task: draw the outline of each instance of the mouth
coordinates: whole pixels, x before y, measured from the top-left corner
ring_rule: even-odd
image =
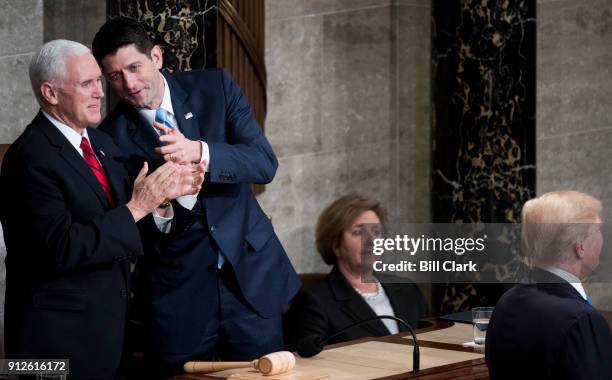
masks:
[[[142,89],[140,89],[140,90],[128,92],[127,95],[130,97],[137,97],[142,91]]]

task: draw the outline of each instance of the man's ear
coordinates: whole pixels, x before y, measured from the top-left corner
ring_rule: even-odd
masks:
[[[585,251],[582,240],[581,242],[579,242],[575,243],[574,248],[575,254],[577,258],[581,259],[583,258],[585,254]]]
[[[150,55],[151,59],[158,70],[162,68],[163,64],[163,53],[160,46],[159,45],[155,45],[152,49]]]
[[[40,87],[41,94],[43,99],[48,103],[52,105],[57,105],[59,101],[58,96],[57,90],[55,86],[49,82],[43,82]]]

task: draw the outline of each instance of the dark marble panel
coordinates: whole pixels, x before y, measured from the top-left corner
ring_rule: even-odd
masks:
[[[535,5],[533,1],[518,0],[505,2],[467,0],[460,2],[450,2],[439,0],[433,4],[433,47],[432,60],[434,113],[433,132],[433,175],[432,212],[433,222],[519,222],[521,206],[535,194],[535,40],[536,36]],[[483,304],[494,304],[505,287],[499,285],[474,284],[439,288],[436,306],[441,311],[450,311]],[[498,268],[505,271],[509,268]]]
[[[524,1],[495,2],[463,1],[463,8],[441,1],[434,6],[435,31],[433,61],[434,68],[433,79],[435,116],[434,129],[434,220],[442,222],[518,222],[521,205],[534,194],[535,184],[534,162],[535,158],[535,8],[532,2]]]
[[[217,0],[177,0],[165,1],[143,0],[109,0],[109,17],[123,16],[133,18],[141,21],[151,29],[151,34],[155,41],[163,47],[164,53],[164,68],[170,71],[184,71],[209,67],[214,67],[216,63],[215,57],[216,49],[215,38],[209,38],[207,31],[211,31],[211,36],[216,32]]]

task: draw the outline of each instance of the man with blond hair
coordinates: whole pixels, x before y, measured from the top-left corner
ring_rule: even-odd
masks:
[[[575,191],[559,191],[547,193],[526,203],[522,211],[522,239],[526,257],[533,269],[528,279],[509,290],[499,301],[491,319],[486,338],[486,358],[492,380],[507,379],[612,379],[612,335],[608,324],[592,305],[581,282],[598,267],[603,241],[601,229],[601,202],[589,195]]]

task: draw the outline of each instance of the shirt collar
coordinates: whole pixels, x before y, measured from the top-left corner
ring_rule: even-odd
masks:
[[[163,78],[164,86],[164,93],[162,102],[160,107],[170,112],[174,115],[171,99],[170,89],[165,77],[160,73],[158,74]],[[152,126],[155,118],[156,109],[138,108],[138,113],[146,120],[148,124]]]
[[[555,267],[542,267],[542,269],[551,273],[563,279],[572,285],[585,300],[589,300],[582,284],[579,278],[573,274],[562,269]]]
[[[87,128],[84,129],[82,135],[73,129],[68,126],[47,113],[43,110],[41,110],[43,114],[66,138],[73,147],[82,155],[82,151],[80,147],[82,141],[82,137],[85,137],[89,140]]]

